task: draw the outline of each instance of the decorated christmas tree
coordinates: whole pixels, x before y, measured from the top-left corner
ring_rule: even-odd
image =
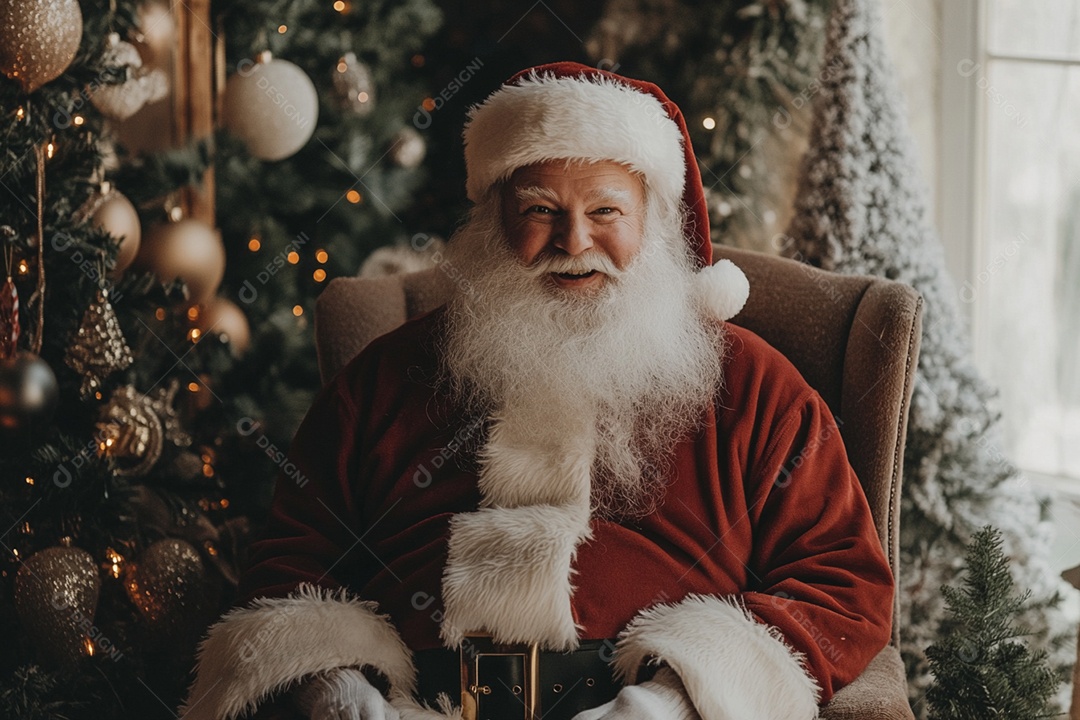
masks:
[[[0,606],[5,650],[0,656],[0,718],[171,718],[186,689],[196,640],[231,600],[250,526],[260,518],[283,449],[318,385],[309,319],[315,296],[331,277],[355,272],[366,252],[410,231],[395,217],[421,179],[415,170],[424,146],[404,128],[425,94],[411,77],[423,60],[416,51],[440,19],[430,3],[304,2],[140,4],[126,0],[1,0],[0,5],[0,246]],[[169,148],[149,150],[155,135],[171,135],[162,119],[218,106],[217,122],[193,123]],[[199,97],[189,96],[194,68],[229,80]]]
[[[1044,652],[1032,652],[1022,639],[1028,634],[1015,621],[1025,610],[1031,591],[1017,594],[999,532],[988,526],[974,533],[967,549],[966,560],[967,571],[961,587],[944,586],[941,590],[948,609],[939,638],[926,652],[934,680],[927,694],[930,720],[981,720],[985,718],[1047,718],[1057,715],[1051,702],[1059,681]]]

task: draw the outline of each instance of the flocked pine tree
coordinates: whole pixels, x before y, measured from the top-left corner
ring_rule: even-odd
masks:
[[[1069,639],[1073,634],[1051,599],[1065,587],[1048,568],[1048,541],[1042,497],[1021,478],[1002,450],[994,391],[975,370],[954,287],[946,273],[942,247],[927,219],[925,197],[910,135],[880,32],[880,9],[876,0],[837,0],[828,27],[825,63],[830,67],[818,93],[809,149],[803,165],[793,221],[777,244],[790,256],[836,272],[883,276],[913,285],[924,297],[923,335],[910,412],[904,466],[900,550],[901,636],[915,710],[923,715],[922,691],[928,682],[925,648],[933,642],[946,607],[938,588],[954,579],[963,547],[975,529],[989,522],[1000,528],[1018,585],[1031,590],[1036,600],[1027,610],[1023,621],[1035,630],[1034,642],[1061,664],[1070,662]]]
[[[1031,720],[1056,716],[1052,699],[1060,680],[1048,663],[1046,653],[1029,649],[1023,639],[1028,634],[1015,620],[1023,612],[1030,597],[1030,591],[1017,594],[1009,568],[1009,560],[1002,551],[1001,533],[987,525],[972,536],[966,555],[966,573],[960,588],[945,586],[941,589],[948,610],[939,638],[926,652],[934,680],[926,694],[930,720],[983,720],[987,718],[1011,718]]]

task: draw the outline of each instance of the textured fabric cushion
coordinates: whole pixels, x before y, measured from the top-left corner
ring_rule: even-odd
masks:
[[[908,410],[921,331],[921,296],[907,285],[878,278],[840,275],[769,255],[714,245],[714,260],[729,258],[745,272],[750,284],[750,296],[743,310],[730,321],[757,333],[786,356],[821,395],[837,418],[851,463],[863,485],[893,573],[897,576],[901,471]],[[316,339],[322,380],[328,381],[370,341],[416,315],[432,310],[445,301],[454,275],[452,267],[441,265],[421,272],[381,278],[340,278],[332,281],[317,300]],[[913,717],[906,699],[906,683],[898,651],[899,630],[894,622],[893,646],[884,648],[859,679],[840,692],[825,711],[824,718],[874,720]],[[898,617],[898,594],[894,602],[894,617]]]

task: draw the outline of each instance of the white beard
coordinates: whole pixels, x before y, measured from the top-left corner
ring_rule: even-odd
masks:
[[[650,206],[645,221],[645,243],[635,259],[620,273],[605,255],[584,264],[546,256],[527,268],[511,253],[501,221],[497,192],[487,201],[475,207],[448,247],[449,271],[457,280],[457,289],[448,305],[442,348],[443,380],[470,413],[512,415],[535,429],[536,443],[553,448],[581,431],[583,420],[595,429],[596,451],[590,491],[592,510],[603,518],[635,518],[651,513],[661,501],[674,445],[698,427],[722,382],[723,325],[709,319],[692,292],[694,265],[682,233],[682,218],[670,212],[666,218]],[[548,272],[584,272],[592,267],[611,273],[601,290],[589,293],[560,290],[551,284]]]

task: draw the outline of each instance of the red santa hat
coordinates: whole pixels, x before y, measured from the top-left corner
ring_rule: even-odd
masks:
[[[517,168],[544,161],[566,159],[593,161],[609,160],[623,164],[643,176],[647,191],[672,208],[682,203],[686,213],[685,236],[702,269],[698,274],[698,289],[702,302],[723,321],[737,314],[747,299],[749,288],[745,275],[727,259],[713,266],[708,214],[701,178],[684,117],[677,106],[656,85],[573,62],[561,62],[534,67],[516,74],[484,101],[470,110],[464,131],[468,198],[478,203],[492,187],[508,179]]]

